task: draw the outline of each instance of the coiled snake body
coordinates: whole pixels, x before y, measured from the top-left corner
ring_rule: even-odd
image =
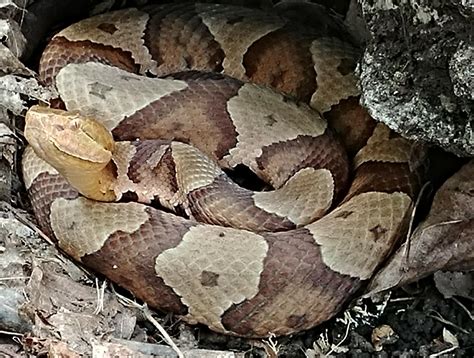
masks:
[[[35,107],[28,112],[25,133],[32,147],[26,149],[23,160],[24,179],[39,223],[67,254],[126,288],[153,307],[181,315],[190,323],[202,323],[219,332],[250,337],[291,334],[314,326],[332,317],[375,272],[405,233],[412,203],[421,179],[418,153],[411,144],[380,124],[375,125],[357,103],[356,79],[352,72],[356,52],[352,46],[339,39],[291,24],[277,15],[223,5],[186,4],[157,6],[145,10],[127,9],[86,19],[58,33],[46,48],[40,64],[40,74],[46,83],[55,84],[68,112]],[[228,169],[244,165],[276,189],[256,193],[234,184],[216,164]],[[305,101],[329,119],[332,131],[319,113],[300,101]],[[291,94],[292,98],[262,86],[268,85]],[[225,73],[182,72],[187,69]],[[167,211],[184,211],[184,218]],[[164,78],[150,78],[142,75],[161,76],[176,73]]]

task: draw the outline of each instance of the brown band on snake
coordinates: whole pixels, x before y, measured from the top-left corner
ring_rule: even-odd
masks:
[[[127,167],[119,171],[118,184],[115,189],[117,194],[125,193],[129,191],[137,193],[137,201],[144,203],[158,202],[162,206],[171,210],[177,210],[181,204],[176,198],[179,191],[176,174],[175,162],[173,160],[169,141],[163,141],[155,140],[151,141],[132,142],[127,145],[134,149],[127,161],[126,159],[115,156],[114,160],[120,170],[122,162],[128,163]]]
[[[148,188],[157,185],[163,186],[165,188],[169,191],[169,196],[171,197],[177,193],[179,189],[176,174],[176,165],[173,159],[169,141],[165,147],[164,152],[158,151],[155,144],[153,143],[146,148],[146,145],[141,145],[137,146],[137,151],[130,164],[127,175],[132,181],[138,185],[147,187]],[[143,150],[148,151],[147,155],[145,155]],[[141,144],[146,143],[146,141],[142,141]],[[163,196],[163,192],[159,194]]]
[[[302,168],[307,167],[327,169],[332,173],[336,192],[334,198],[339,197],[346,184],[348,177],[347,157],[344,150],[338,150],[342,147],[337,138],[335,138],[329,130],[325,133],[317,137],[305,136],[299,136],[295,139],[284,142],[278,142],[262,149],[262,154],[257,160],[258,166],[271,178],[275,181],[271,183],[279,186],[295,173]],[[284,161],[287,165],[279,168],[276,164]]]
[[[50,174],[43,173],[36,177],[36,178],[29,190],[31,197],[31,203],[36,216],[42,231],[48,235],[49,237],[54,239],[55,235],[51,228],[50,221],[50,211],[51,203],[58,197],[71,198],[71,199],[75,198],[79,195],[69,184],[65,179],[58,175],[52,178]]]
[[[53,80],[61,69],[69,63],[82,63],[92,61],[112,65],[130,72],[138,72],[138,67],[132,59],[130,54],[114,47],[91,43],[87,41],[71,42],[61,37],[55,37],[48,45],[43,55],[39,70],[39,74],[45,84],[49,85],[53,84]],[[67,53],[63,50],[66,45],[68,49]]]
[[[55,199],[62,197],[70,199],[78,198],[78,194],[63,177],[58,174],[56,170],[43,161],[38,161],[36,155],[31,147],[27,147],[24,152],[22,160],[22,166],[30,170],[23,172],[23,178],[27,189],[29,193],[32,206],[36,217],[40,226],[41,230],[54,240],[55,237],[50,224],[50,208]]]
[[[299,100],[309,103],[313,94],[316,90],[317,86],[317,76],[313,67],[313,63],[309,49],[311,41],[305,38],[295,37],[295,34],[284,29],[273,32],[258,40],[250,46],[244,57],[243,63],[246,69],[246,75],[252,82],[269,85],[286,93],[293,95]],[[272,60],[276,57],[280,58],[278,62]]]
[[[130,180],[137,184],[141,183],[146,177],[144,176],[153,173],[152,176],[157,175],[156,171],[162,165],[174,178],[176,173],[174,162],[172,158],[170,146],[170,141],[153,140],[155,141],[135,141],[130,144],[136,148],[136,152],[129,163],[127,175]],[[168,182],[172,183],[169,185],[177,190],[177,185],[176,180],[167,181]],[[163,181],[164,179],[158,175],[160,179],[157,181]],[[159,147],[163,146],[163,150]]]
[[[323,115],[327,119],[330,126],[339,136],[343,142],[346,149],[350,156],[351,157],[365,145],[369,137],[371,136],[376,124],[367,112],[367,110],[360,106],[358,97],[351,97],[351,98],[341,100],[338,104],[333,106],[331,110]]]
[[[218,176],[212,184],[193,191],[189,193],[190,210],[194,218],[198,221],[218,225],[223,225],[242,228],[255,231],[275,231],[290,230],[295,228],[296,224],[284,217],[266,211],[256,206],[251,192],[237,186],[224,176]],[[232,204],[228,205],[229,197],[232,197]],[[245,226],[241,225],[245,222]]]
[[[222,72],[222,62],[225,57],[225,53],[204,24],[194,9],[187,4],[181,5],[150,8],[150,19],[146,29],[144,37],[145,45],[150,49],[150,53],[153,59],[157,62],[159,74],[167,74],[181,71],[185,69],[206,70],[217,72]],[[174,51],[169,51],[169,48],[174,48]],[[179,47],[174,45],[179,43]]]
[[[418,172],[411,171],[406,163],[391,163],[369,162],[361,165],[357,170],[350,191],[345,199],[348,199],[361,193],[369,191],[373,191],[390,193],[395,192],[400,192],[407,193],[414,201],[420,188],[421,179],[422,175]]]
[[[189,144],[192,139],[196,147],[207,153],[213,153],[215,159],[220,159],[227,153],[229,149],[235,146],[235,130],[227,112],[227,100],[235,95],[242,84],[238,81],[227,78],[219,80],[207,80],[203,78],[198,80],[187,82],[188,87],[179,92],[174,92],[168,96],[166,96],[138,111],[121,122],[113,131],[114,135],[124,140],[132,140],[136,138],[157,138],[182,141]],[[193,123],[200,123],[198,127]],[[193,118],[192,122],[187,118]],[[151,123],[152,118],[155,122]]]

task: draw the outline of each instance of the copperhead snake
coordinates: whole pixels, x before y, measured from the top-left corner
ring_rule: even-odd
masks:
[[[358,104],[357,80],[353,72],[357,50],[343,40],[297,26],[277,15],[237,7],[210,4],[159,5],[144,10],[126,9],[89,18],[64,29],[53,37],[42,55],[39,74],[46,84],[55,85],[67,111],[35,106],[27,113],[25,134],[31,146],[26,149],[22,162],[25,182],[39,225],[68,255],[129,290],[153,308],[176,313],[191,323],[201,323],[218,332],[247,337],[292,334],[315,326],[336,314],[373,275],[406,232],[409,216],[422,179],[422,152],[381,124],[375,124]],[[231,169],[243,164],[275,189],[258,193],[235,185],[219,167]],[[183,72],[189,70],[214,72]]]

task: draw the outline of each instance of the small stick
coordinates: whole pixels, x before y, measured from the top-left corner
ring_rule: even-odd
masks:
[[[408,263],[411,244],[411,240],[410,240],[412,235],[415,216],[418,208],[420,204],[422,198],[430,183],[428,180],[422,187],[418,195],[413,208],[410,219],[408,231],[406,237],[406,245],[404,249],[403,257],[405,258],[405,263],[403,268],[400,269],[404,269],[403,270],[408,268]]]
[[[441,316],[438,312],[433,310],[432,312],[436,313],[436,315],[428,314],[427,316],[439,321],[440,322],[453,327],[466,334],[469,334],[469,332],[461,327],[447,320]]]
[[[453,297],[450,298],[461,307],[467,314],[471,321],[474,320],[474,316],[468,309],[468,308],[463,305],[457,298]]]
[[[22,333],[14,332],[10,331],[0,330],[0,334],[6,335],[17,336],[23,336],[23,334]]]
[[[152,315],[150,310],[146,304],[141,305],[115,292],[116,296],[121,300],[124,305],[131,307],[138,308],[143,314],[147,320],[155,326],[160,333],[165,342],[175,351],[179,358],[184,358],[184,355],[166,331],[156,319]]]

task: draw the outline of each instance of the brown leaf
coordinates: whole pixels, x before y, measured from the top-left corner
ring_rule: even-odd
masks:
[[[371,340],[375,350],[378,352],[382,350],[385,344],[392,344],[396,342],[399,338],[393,329],[393,328],[386,324],[375,327],[371,335]]]
[[[114,295],[107,292],[101,298],[96,289],[75,281],[62,273],[49,269],[51,265],[47,263],[42,263],[38,266],[34,267],[26,290],[29,300],[24,309],[34,315],[35,325],[32,332],[38,338],[54,340],[60,337],[62,342],[79,354],[88,355],[91,349],[90,343],[92,339],[105,338],[105,337],[130,338],[134,330],[136,321],[136,313],[131,309],[126,308],[119,303]],[[99,314],[95,311],[100,300],[102,308]],[[58,345],[57,349],[64,347]]]
[[[474,270],[474,159],[466,164],[454,175],[446,181],[436,194],[430,211],[425,221],[420,224],[408,242],[404,243],[391,258],[386,266],[382,268],[369,285],[368,295],[413,282],[429,275],[439,270],[462,271]]]

